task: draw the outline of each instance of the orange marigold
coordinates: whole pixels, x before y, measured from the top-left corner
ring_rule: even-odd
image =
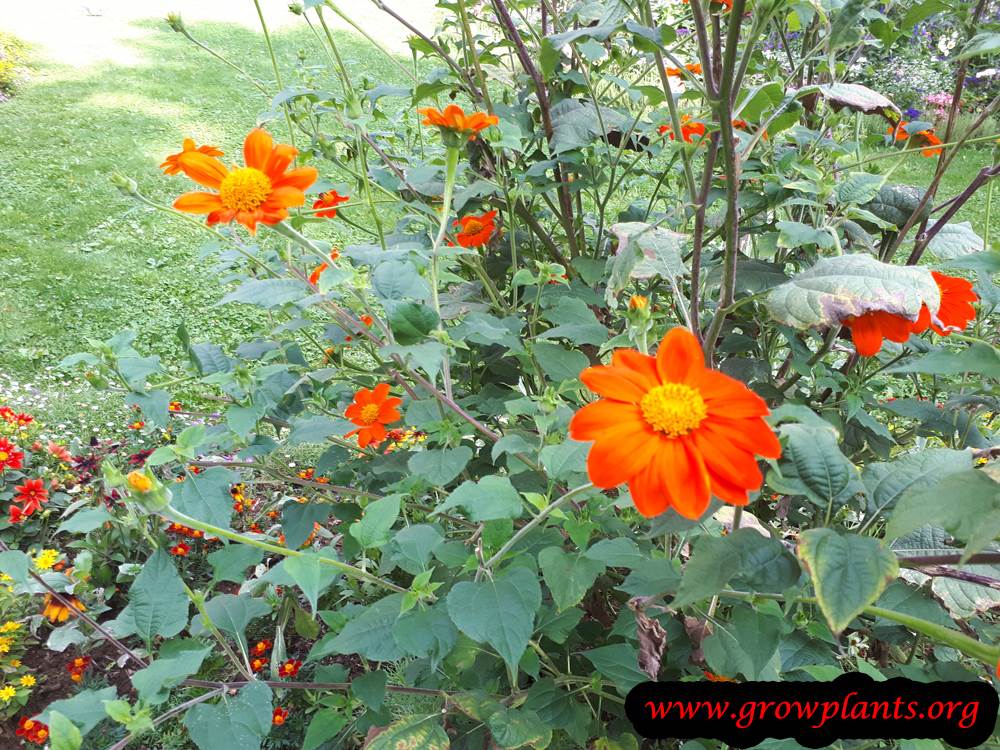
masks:
[[[357,434],[360,448],[380,444],[386,436],[385,425],[391,424],[402,419],[398,409],[402,402],[401,398],[388,396],[390,385],[381,382],[372,389],[361,389],[355,394],[353,402],[345,411],[345,417],[360,427],[347,433],[345,438]]]
[[[315,216],[329,218],[335,218],[337,214],[336,207],[345,202],[349,201],[349,196],[342,196],[335,190],[330,190],[320,195],[319,199],[313,203],[313,209],[325,209],[316,212]]]
[[[180,165],[181,158],[186,154],[193,152],[197,152],[209,157],[219,157],[224,155],[223,151],[214,146],[204,145],[200,146],[196,146],[194,140],[190,138],[185,138],[182,147],[182,152],[165,157],[165,161],[160,166],[164,173],[170,175],[180,174],[183,171]]]
[[[42,615],[52,623],[61,623],[66,621],[71,616],[75,616],[75,612],[56,598],[51,593],[46,593],[44,599],[44,606]],[[79,599],[74,596],[65,593],[60,596],[72,605],[76,610],[85,611],[86,608]]]
[[[704,123],[698,121],[694,121],[688,114],[681,117],[681,134],[684,141],[690,143],[694,142],[693,136],[703,137],[706,130]],[[663,125],[658,128],[660,134],[667,134],[671,140],[675,140],[671,125]]]
[[[289,709],[280,706],[273,709],[272,722],[273,726],[280,726],[284,724],[290,714]]]
[[[759,489],[764,481],[755,456],[778,458],[782,451],[778,440],[763,418],[770,412],[763,400],[739,381],[706,367],[697,338],[685,328],[675,327],[666,334],[655,357],[624,349],[615,350],[611,366],[588,367],[579,376],[585,385],[603,398],[581,408],[570,421],[570,436],[577,441],[594,441],[587,458],[589,479],[600,488],[612,488],[626,482],[638,511],[649,518],[672,508],[688,519],[698,519],[705,511],[712,495],[733,505],[746,505],[749,491]]]
[[[454,225],[460,228],[456,236],[457,243],[463,247],[470,248],[484,245],[489,241],[496,229],[494,219],[498,211],[493,210],[479,215],[467,215],[455,221]]]
[[[432,107],[421,108],[416,111],[424,117],[423,124],[449,130],[468,137],[470,141],[475,139],[480,132],[488,127],[497,125],[499,121],[498,116],[479,112],[466,114],[462,108],[455,104],[449,104],[443,111]]]
[[[283,678],[296,676],[302,665],[302,661],[295,659],[289,659],[280,665],[278,672],[279,677]]]
[[[207,214],[207,225],[237,221],[254,233],[259,222],[269,225],[277,224],[288,217],[288,208],[300,206],[306,201],[304,191],[317,179],[318,173],[314,167],[287,169],[298,154],[297,149],[290,145],[274,143],[270,135],[262,129],[255,128],[247,135],[244,145],[245,166],[229,169],[219,160],[196,151],[182,152],[177,161],[178,168],[194,181],[217,192],[194,191],[183,194],[173,204],[176,209],[193,214]]]

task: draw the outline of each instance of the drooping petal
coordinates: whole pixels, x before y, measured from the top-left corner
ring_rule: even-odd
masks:
[[[657,469],[654,464],[650,464],[639,473],[629,480],[628,485],[633,502],[638,510],[644,517],[652,518],[668,510],[672,504],[672,500],[666,487],[658,475]]]
[[[698,389],[710,414],[717,414],[731,418],[760,417],[770,413],[765,401],[741,382],[718,371],[704,369],[692,377],[691,384]]]
[[[206,155],[198,151],[186,151],[177,158],[176,165],[191,179],[202,186],[217,189],[228,174],[228,170],[218,159]]]
[[[687,329],[679,326],[669,330],[660,343],[656,357],[656,363],[660,379],[666,382],[687,382],[689,378],[704,369],[704,355],[696,337]]]
[[[217,210],[223,207],[218,194],[199,191],[193,191],[182,194],[174,201],[173,207],[180,211],[196,214],[207,214]]]
[[[246,166],[263,171],[273,148],[273,140],[268,132],[260,128],[254,128],[247,136],[244,143],[244,158]]]
[[[692,520],[698,519],[705,511],[711,499],[708,474],[700,455],[689,441],[684,438],[669,440],[669,450],[663,450],[660,455],[660,459],[663,463],[662,471],[669,488],[675,509],[683,516]]]

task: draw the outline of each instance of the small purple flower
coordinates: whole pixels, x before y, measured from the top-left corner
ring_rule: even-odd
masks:
[[[921,115],[921,111],[912,107],[906,109],[903,114],[908,118],[912,120],[917,118]]]

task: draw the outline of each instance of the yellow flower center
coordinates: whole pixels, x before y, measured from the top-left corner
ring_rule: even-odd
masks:
[[[4,451],[0,451],[0,462],[5,462],[9,459],[9,455],[8,453]]]
[[[360,414],[360,421],[366,425],[370,425],[377,421],[379,410],[379,405],[375,404],[368,404],[363,407]]]
[[[677,383],[667,383],[653,388],[641,399],[640,406],[643,417],[650,426],[670,437],[677,437],[688,433],[697,428],[707,415],[707,408],[699,392],[688,385]]]
[[[267,200],[272,190],[271,180],[261,171],[254,168],[245,167],[233,170],[222,180],[219,190],[219,197],[225,207],[237,211],[252,211],[258,208]]]
[[[470,219],[465,225],[462,231],[462,234],[471,235],[478,233],[484,229],[484,224],[477,219]]]

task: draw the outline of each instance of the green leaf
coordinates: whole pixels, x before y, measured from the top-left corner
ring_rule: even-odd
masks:
[[[502,706],[488,716],[487,723],[491,736],[498,746],[502,748],[519,748],[528,745],[539,748],[547,748],[551,742],[553,729],[546,725],[534,711],[524,708],[519,709]]]
[[[403,594],[392,594],[369,605],[359,614],[347,622],[342,631],[333,638],[320,640],[309,653],[308,660],[314,661],[331,654],[356,654],[373,661],[395,661],[406,655],[397,644],[392,634],[401,610]]]
[[[117,699],[117,693],[115,687],[111,686],[99,690],[91,689],[84,690],[69,698],[52,702],[41,715],[40,720],[51,725],[53,713],[58,713],[62,715],[78,727],[83,735],[87,734],[107,716],[104,707],[105,702]]]
[[[408,302],[393,307],[392,311],[389,317],[389,324],[397,343],[405,346],[421,342],[438,324],[439,318],[432,308],[422,304]]]
[[[196,475],[189,475],[180,486],[180,492],[175,494],[173,506],[178,511],[197,520],[226,529],[230,528],[233,507],[233,502],[230,492],[231,486],[239,482],[239,475],[229,469],[214,467]]]
[[[946,476],[973,468],[971,452],[939,448],[933,448],[914,453],[906,454],[890,462],[869,463],[862,472],[862,480],[867,490],[869,514],[879,513],[894,508],[900,497],[913,486],[930,487]]]
[[[469,447],[462,445],[452,449],[435,449],[416,452],[408,459],[408,467],[412,473],[424,479],[433,486],[442,486],[446,485],[456,478],[464,469],[473,456],[473,452]]]
[[[323,523],[328,519],[332,512],[331,506],[321,502],[314,501],[305,503],[295,502],[289,502],[282,506],[282,531],[285,535],[285,544],[290,549],[298,549],[314,531],[315,523]]]
[[[898,184],[884,184],[874,199],[863,207],[879,218],[901,229],[920,203],[926,190],[918,187]],[[918,220],[929,218],[931,206],[927,205],[921,212]]]
[[[638,249],[640,253],[637,263],[631,267],[628,278],[645,280],[657,277],[667,280],[676,279],[686,274],[687,270],[682,255],[689,238],[685,235],[645,222],[625,222],[612,225],[610,230],[618,240],[618,255],[626,253],[633,247]],[[621,287],[613,284],[615,292],[620,291]]]
[[[891,121],[894,114],[898,119],[898,109],[893,102],[881,94],[869,88],[859,84],[841,83],[819,85],[819,92],[834,110],[847,109],[864,114],[879,114]]]
[[[777,679],[777,670],[773,667],[769,673],[765,672],[777,651],[783,628],[782,618],[754,610],[747,606],[738,606],[733,609],[730,622],[716,622],[714,632],[703,640],[702,646],[707,664],[714,673],[729,677],[743,674],[748,680]]]
[[[313,416],[308,418],[296,419],[292,424],[292,428],[287,438],[288,445],[324,443],[329,436],[342,436],[351,429],[351,423],[343,419],[333,419],[323,416]]]
[[[862,172],[849,173],[848,177],[837,184],[835,191],[838,202],[842,204],[855,204],[859,205],[868,203],[878,195],[885,178],[883,176]]]
[[[213,568],[213,581],[227,581],[240,584],[246,580],[246,569],[251,566],[255,566],[261,562],[264,554],[262,550],[245,544],[231,544],[208,554],[206,559]]]
[[[534,617],[541,603],[541,589],[536,575],[525,567],[515,567],[496,575],[493,579],[478,582],[462,581],[456,584],[447,596],[448,613],[455,625],[474,641],[491,645],[506,662],[511,673],[515,672],[533,630]]]
[[[1000,355],[992,346],[982,343],[974,343],[967,347],[957,350],[947,347],[939,347],[922,356],[886,369],[887,373],[916,373],[932,375],[954,375],[966,373],[975,373],[991,379],[1000,378]]]
[[[798,547],[799,555],[811,576],[820,608],[834,634],[842,632],[857,615],[878,598],[887,585],[897,577],[899,570],[898,561],[895,554],[885,548],[878,539],[850,534],[842,534],[827,528],[808,529],[800,534]]]
[[[200,750],[218,750],[222,748],[245,750],[259,750],[262,740],[270,733],[272,713],[272,691],[265,683],[257,681],[244,686],[235,697],[224,696],[215,704],[201,703],[191,708],[185,716],[184,723],[191,739]]]
[[[51,711],[48,720],[50,736],[51,750],[78,750],[82,747],[83,737],[79,729],[65,716],[57,711]]]
[[[246,626],[253,620],[270,613],[271,608],[263,599],[255,598],[245,595],[220,594],[205,603],[205,610],[208,616],[218,629],[234,638],[245,652],[248,646],[245,635]],[[199,635],[204,629],[200,617],[196,616],[192,626],[192,635]]]
[[[632,571],[618,588],[631,596],[654,596],[677,591],[678,586],[682,579],[672,561],[662,558],[646,558],[634,566]]]
[[[332,566],[323,563],[320,554],[308,552],[299,555],[287,558],[284,563],[284,571],[289,575],[305,596],[314,614],[316,613],[317,600],[320,594],[330,587],[340,574],[338,570]],[[326,549],[331,554],[335,554],[334,550]]]
[[[606,569],[604,564],[577,553],[567,553],[562,548],[553,546],[543,549],[537,556],[546,583],[559,610],[564,610],[575,605],[581,601],[596,579]]]
[[[235,302],[250,304],[268,309],[280,306],[303,298],[310,292],[308,287],[302,280],[287,278],[252,279],[245,282],[234,291],[224,297],[218,304],[220,305]]]
[[[403,528],[395,535],[386,551],[393,563],[415,576],[426,569],[434,552],[446,539],[443,532],[438,526],[429,524],[413,524]]]
[[[886,538],[893,539],[928,524],[941,527],[967,543],[962,561],[989,545],[1000,532],[1000,485],[982,471],[970,469],[949,475],[928,487],[924,485],[912,487],[903,493],[886,527]]]
[[[361,701],[369,710],[377,711],[381,708],[385,697],[386,690],[387,676],[385,672],[380,670],[373,670],[353,679],[351,683],[352,694]]]
[[[141,701],[156,705],[168,700],[170,689],[199,670],[203,661],[212,649],[199,641],[191,639],[168,642],[162,645],[156,659],[146,668],[132,674],[132,682]]]
[[[315,750],[338,734],[348,722],[348,718],[334,709],[322,709],[313,715],[305,734],[302,750]]]
[[[776,225],[779,230],[778,246],[785,248],[796,248],[811,245],[816,245],[824,249],[832,249],[835,244],[831,230],[825,227],[814,227],[810,225],[793,221],[779,221]]]
[[[488,475],[477,482],[467,481],[451,492],[447,499],[435,509],[435,513],[440,513],[458,506],[465,508],[471,521],[477,522],[508,518],[515,518],[521,515],[523,509],[520,496],[506,476]]]
[[[392,632],[397,643],[407,654],[421,658],[429,657],[433,666],[450,653],[458,638],[458,632],[447,613],[445,602],[440,601],[431,607],[412,609],[400,616],[393,626]]]
[[[677,595],[671,605],[679,608],[693,603],[717,594],[739,570],[741,559],[741,550],[726,537],[714,537],[703,535],[699,537],[691,556],[684,569]]]
[[[928,243],[927,248],[934,257],[943,260],[950,260],[966,255],[982,252],[985,248],[984,240],[974,231],[970,222],[948,223]]]
[[[586,550],[583,554],[588,558],[599,561],[610,567],[634,568],[648,558],[642,553],[635,542],[625,537],[614,537],[599,540]]]
[[[648,675],[638,668],[638,651],[633,645],[620,643],[601,647],[583,652],[583,656],[587,658],[593,665],[597,672],[614,683],[620,694],[625,695],[636,685],[649,680]]]
[[[966,44],[958,55],[953,59],[957,61],[963,60],[979,56],[988,56],[1000,52],[1000,33],[985,30],[978,33]]]
[[[545,469],[553,479],[565,481],[577,475],[586,473],[586,459],[592,444],[588,442],[582,442],[568,439],[564,442],[556,445],[548,445],[540,451],[539,456]]]
[[[940,292],[929,270],[923,267],[899,266],[882,263],[869,255],[856,254],[823,258],[810,268],[798,274],[789,281],[771,290],[767,298],[767,308],[772,317],[780,323],[796,328],[825,327],[839,323],[847,317],[861,315],[870,311],[882,310],[915,321],[922,305],[926,303],[929,309],[936,311],[940,304]]]
[[[776,481],[773,486],[787,494],[804,494],[816,505],[825,509],[832,504],[834,508],[840,507],[855,494],[863,491],[856,469],[840,451],[834,428],[795,423],[781,425],[780,434],[787,440],[779,466],[782,474],[780,482]],[[769,483],[774,472],[770,472]]]
[[[164,550],[159,549],[150,556],[133,582],[129,592],[129,603],[119,618],[132,626],[133,631],[149,643],[156,636],[167,638],[174,636],[181,632],[187,624],[189,602],[183,582],[178,574],[170,557]]]
[[[595,139],[602,138],[612,130],[627,131],[631,123],[631,118],[611,108],[600,107],[600,114],[597,106],[590,102],[583,102],[573,99],[563,99],[551,107],[551,119],[553,131],[551,146],[555,153],[559,154],[593,145]]]
[[[86,534],[102,526],[106,522],[115,518],[103,506],[94,508],[85,508],[78,511],[61,523],[57,529],[56,533],[66,532]]]
[[[441,726],[436,713],[428,716],[407,716],[396,721],[375,737],[367,744],[365,750],[398,750],[403,747],[409,750],[448,750],[450,742],[447,734]]]
[[[542,341],[533,342],[532,353],[545,374],[554,381],[558,383],[577,379],[581,373],[590,363],[586,355],[575,349],[570,349],[554,343]]]
[[[0,553],[0,572],[10,577],[16,584],[23,585],[28,585],[30,579],[28,572],[31,567],[31,560],[27,555],[18,550],[9,550],[4,552]]]
[[[399,516],[400,510],[401,495],[391,495],[368,504],[360,521],[353,522],[349,529],[351,536],[355,538],[363,548],[379,548],[386,544],[389,540],[392,528]]]
[[[405,300],[427,300],[430,295],[430,289],[427,283],[419,273],[412,262],[398,260],[387,260],[377,265],[371,275],[372,289],[380,298],[384,302],[401,302]]]

